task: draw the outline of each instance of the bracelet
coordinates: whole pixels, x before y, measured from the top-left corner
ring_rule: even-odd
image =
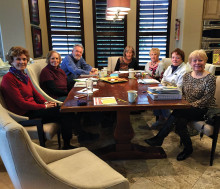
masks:
[[[47,109],[47,102],[45,105],[45,109]]]

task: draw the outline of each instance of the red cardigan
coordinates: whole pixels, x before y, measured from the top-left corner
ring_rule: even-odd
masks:
[[[8,72],[5,76],[4,74],[1,84],[1,91],[8,109],[12,112],[20,115],[24,115],[26,113],[31,110],[35,110],[44,109],[45,107],[44,103],[46,102],[46,101],[43,96],[40,95],[33,86],[29,78],[28,80],[28,84],[26,84],[22,82],[13,75],[12,73]]]

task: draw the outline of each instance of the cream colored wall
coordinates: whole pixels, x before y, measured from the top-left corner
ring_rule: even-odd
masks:
[[[182,45],[182,49],[184,50],[186,58],[188,61],[188,57],[191,52],[196,49],[200,49],[201,47],[202,26],[202,22],[203,6],[203,0],[186,0],[185,3],[185,9],[183,10],[187,10],[185,13],[184,18],[183,37]]]
[[[46,56],[49,50],[48,37],[47,26],[46,11],[45,4],[45,0],[38,0],[39,6],[40,21],[40,25],[42,37],[43,54],[43,57],[47,57]]]
[[[127,45],[132,46],[133,46],[135,50],[136,48],[136,13],[137,9],[136,8],[137,0],[131,0],[130,2],[130,6],[131,10],[129,12],[127,16]]]
[[[93,23],[93,18],[92,5],[92,1],[90,0],[83,0],[83,4],[84,28],[85,46],[85,53],[86,51],[85,58],[86,62],[92,66],[93,68],[95,64],[94,49],[94,44]]]
[[[175,19],[179,17],[175,16],[177,15],[177,0],[173,0],[172,2],[171,13],[171,17],[170,32],[170,39],[169,52],[173,51],[172,50],[176,48],[175,33]],[[169,54],[170,57],[170,52]]]
[[[3,47],[4,51],[4,55],[6,55],[9,49],[13,46],[21,46],[26,47],[26,42],[24,28],[24,22],[22,12],[22,5],[21,0],[1,0],[0,5],[0,22],[2,34]]]

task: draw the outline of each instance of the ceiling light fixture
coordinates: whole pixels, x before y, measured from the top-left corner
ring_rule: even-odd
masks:
[[[128,14],[129,9],[130,11],[130,0],[107,0],[106,18],[106,20],[111,20],[115,21],[118,20],[122,20],[126,14]]]

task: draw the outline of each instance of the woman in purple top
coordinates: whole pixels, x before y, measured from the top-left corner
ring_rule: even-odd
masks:
[[[58,52],[54,51],[49,51],[48,55],[47,53],[46,62],[49,64],[41,71],[40,78],[40,85],[43,90],[50,96],[58,100],[63,101],[64,101],[70,90],[73,86],[74,85],[74,81],[70,82],[68,82],[67,77],[64,71],[60,68],[61,58],[60,54]]]

